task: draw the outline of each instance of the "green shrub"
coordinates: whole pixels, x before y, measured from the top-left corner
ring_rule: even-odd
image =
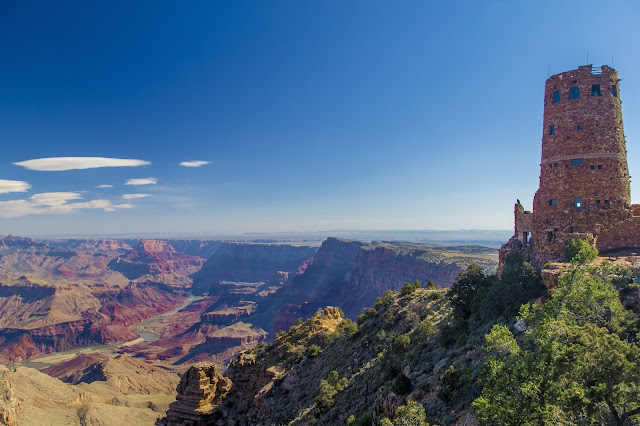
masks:
[[[441,346],[446,349],[450,348],[456,341],[456,336],[452,326],[449,324],[445,324],[442,328],[439,336],[438,341]]]
[[[426,414],[423,407],[415,401],[408,401],[406,405],[400,406],[396,411],[392,424],[395,426],[430,426],[426,421]]]
[[[583,239],[574,239],[568,243],[565,247],[564,253],[567,260],[581,264],[589,263],[595,259],[598,255],[598,250],[592,245],[587,241]]]
[[[371,426],[373,423],[373,416],[371,411],[367,411],[366,413],[357,418],[353,415],[349,416],[346,422],[347,426]]]
[[[492,278],[484,273],[481,267],[475,264],[470,264],[465,272],[461,272],[457,277],[456,280],[448,292],[448,297],[453,308],[455,317],[461,319],[467,319],[471,317],[475,305],[474,300],[478,298],[477,294],[481,294],[492,284]]]
[[[441,386],[437,397],[444,402],[450,405],[457,401],[461,398],[464,397],[469,390],[470,378],[468,375],[464,375],[452,365],[451,365],[441,377]]]
[[[434,281],[430,279],[427,284],[426,287],[427,290],[435,290],[437,288],[435,283]]]
[[[394,298],[393,291],[391,290],[387,290],[382,297],[376,299],[375,304],[374,302],[374,307],[376,310],[390,306],[392,302],[393,304]]]
[[[406,376],[402,373],[400,373],[395,378],[391,388],[391,391],[400,396],[406,395],[411,392],[412,386],[411,380]]]
[[[322,350],[318,345],[314,344],[311,344],[307,349],[305,355],[309,358],[314,358],[318,356]]]
[[[521,305],[544,294],[546,290],[542,282],[539,272],[528,263],[524,261],[522,257],[516,253],[511,253],[506,260],[506,264],[500,279],[492,279],[489,287],[478,293],[471,306],[473,319],[485,322],[497,319],[502,316],[508,318],[516,315]]]
[[[430,293],[428,297],[428,300],[433,301],[437,301],[443,299],[443,293],[438,291],[434,291]]]
[[[321,380],[320,387],[320,391],[314,402],[317,414],[321,413],[332,407],[334,403],[334,397],[337,393],[345,388],[348,382],[347,378],[340,378],[339,373],[334,370],[329,373],[326,380]]]
[[[294,346],[291,342],[287,341],[282,345],[283,349],[287,351],[287,352],[291,350]]]
[[[436,332],[436,328],[431,319],[427,318],[420,323],[416,328],[414,332],[416,340],[423,341],[427,340],[433,336]]]
[[[410,337],[406,334],[401,334],[403,335],[398,335],[393,338],[392,343],[392,348],[394,352],[399,353],[404,351],[408,348],[411,343],[411,341]]]
[[[357,324],[359,325],[365,322],[367,318],[373,317],[377,314],[377,310],[374,308],[368,308],[370,309],[363,308],[363,312],[358,316]]]
[[[415,280],[413,284],[408,284],[410,283],[405,282],[400,290],[400,294],[402,298],[403,297],[413,293],[422,287],[420,281],[416,280]]]
[[[320,391],[314,402],[317,411],[321,413],[327,410],[333,406],[334,402],[334,397],[338,391],[325,380],[322,380],[320,384]]]
[[[351,336],[355,334],[358,330],[358,328],[357,324],[350,319],[349,318],[345,318],[342,322],[340,326],[344,331],[345,334],[350,337]]]
[[[604,266],[605,280],[598,271],[599,265],[580,266],[574,263],[559,279],[559,284],[543,305],[524,305],[519,313],[531,327],[526,333],[526,340],[520,341],[506,327],[496,325],[486,337],[484,352],[488,356],[481,374],[482,392],[472,405],[480,424],[595,424],[628,425],[640,423],[640,414],[636,408],[639,384],[640,349],[636,343],[638,327],[636,315],[621,304],[619,292],[606,275],[610,265]]]

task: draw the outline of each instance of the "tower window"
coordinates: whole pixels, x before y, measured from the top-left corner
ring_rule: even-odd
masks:
[[[601,93],[600,84],[596,84],[592,85],[592,96],[597,96],[597,97],[601,96]]]
[[[580,98],[580,95],[579,88],[576,86],[570,88],[569,97],[569,99],[575,99]]]
[[[590,165],[590,170],[595,170],[595,165]]]
[[[578,125],[577,128],[578,132],[579,131],[583,130],[583,126],[582,125]]]
[[[604,167],[602,165],[598,165],[598,169],[602,169]]]
[[[599,204],[601,203],[601,200],[597,199],[599,200],[596,200],[596,203]]]
[[[555,126],[550,126],[549,129],[549,135],[554,135],[555,133]]]
[[[583,205],[583,201],[581,197],[577,197],[576,199],[575,197],[575,202],[574,206],[578,208],[582,207]]]
[[[552,206],[557,206],[557,200],[555,199],[550,199],[549,201],[549,205]]]
[[[583,164],[583,159],[581,158],[577,158],[579,159],[572,159],[571,162],[572,166],[582,166]]]
[[[609,200],[605,200],[604,203],[606,204],[610,204]]]
[[[560,102],[561,98],[560,92],[558,91],[554,91],[553,96],[553,103],[557,103]],[[616,86],[611,86],[614,87]]]
[[[560,164],[556,162],[555,164],[554,162],[554,167],[556,167],[556,169],[559,165]]]
[[[617,87],[616,85],[612,85],[611,88],[611,96],[613,97],[617,97],[618,95],[617,91]]]
[[[550,163],[549,166],[549,168],[553,168],[553,164]]]

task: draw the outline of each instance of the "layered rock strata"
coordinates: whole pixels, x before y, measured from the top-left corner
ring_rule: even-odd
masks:
[[[215,364],[201,363],[190,367],[181,379],[177,387],[176,401],[170,404],[166,417],[158,421],[155,425],[168,426],[176,426],[185,425],[200,426],[216,424],[223,417],[223,413],[216,410],[222,397],[231,389],[232,384],[231,380],[218,374]]]

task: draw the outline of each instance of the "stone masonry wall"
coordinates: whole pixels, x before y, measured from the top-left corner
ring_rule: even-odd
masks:
[[[576,70],[552,76],[546,81],[540,181],[540,186],[534,201],[534,213],[539,214],[553,214],[575,205],[575,198],[582,198],[582,207],[598,208],[611,201],[618,200],[626,205],[630,205],[630,189],[617,72],[609,67],[603,66],[599,75],[591,66],[583,66]],[[571,89],[579,90],[579,98],[569,99]],[[595,96],[591,93],[595,85],[599,85],[600,96]],[[560,100],[554,103],[554,97],[559,94]],[[616,87],[616,97],[612,93],[612,86]],[[556,206],[549,202],[556,199]]]
[[[562,259],[565,244],[576,238],[588,239],[601,251],[625,247],[640,247],[640,206],[630,206],[630,186],[617,71],[607,66],[597,68],[587,65],[574,70],[551,76],[546,82],[545,90],[540,185],[534,197],[533,212],[527,212],[517,203],[515,213],[515,236],[523,242],[523,233],[530,230],[535,265],[540,266],[546,261]],[[512,242],[510,247],[504,246],[504,254],[514,247]]]

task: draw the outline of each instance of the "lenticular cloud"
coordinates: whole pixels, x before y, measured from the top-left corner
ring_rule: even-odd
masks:
[[[152,196],[149,194],[123,194],[122,197],[124,199],[128,199],[126,200],[133,199],[144,198]]]
[[[108,167],[135,167],[139,166],[150,165],[151,163],[147,161],[135,159],[124,159],[100,157],[51,157],[29,160],[13,163],[14,164],[31,170],[42,171],[60,171]]]
[[[6,180],[0,179],[0,194],[15,192],[24,192],[28,191],[31,187],[31,185],[24,181]]]
[[[196,161],[186,161],[179,163],[180,166],[189,167],[199,167],[204,165],[211,164],[211,162],[207,161],[198,160]]]
[[[150,177],[151,178],[146,178],[130,179],[124,184],[127,185],[133,185],[137,186],[142,185],[150,185],[158,183],[156,178]]]

